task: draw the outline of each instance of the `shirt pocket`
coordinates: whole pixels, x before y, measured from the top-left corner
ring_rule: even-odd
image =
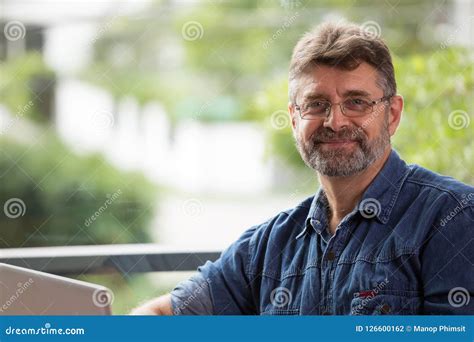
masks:
[[[299,315],[301,310],[301,297],[302,299],[301,289],[303,281],[300,276],[291,275],[293,276],[288,276],[282,279],[276,279],[263,275],[259,295],[259,311],[261,315]]]
[[[421,300],[419,292],[413,291],[392,291],[381,291],[376,295],[365,297],[357,296],[351,300],[351,315],[416,315],[420,313],[421,309]]]

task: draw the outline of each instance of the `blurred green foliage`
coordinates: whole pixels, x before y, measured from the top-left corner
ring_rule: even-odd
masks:
[[[42,246],[150,242],[150,236],[147,228],[155,209],[155,192],[151,184],[140,175],[121,172],[112,167],[100,156],[80,156],[67,149],[53,134],[47,133],[33,139],[27,136],[28,143],[15,141],[5,138],[0,139],[0,178],[2,185],[0,193],[0,202],[3,207],[0,223],[2,234],[0,238],[0,247],[21,247]],[[5,204],[11,199],[20,199],[24,204],[23,208],[17,206],[17,211]],[[9,217],[7,213],[13,214],[18,217]],[[97,216],[92,221],[90,216]]]
[[[400,126],[394,138],[394,145],[406,160],[412,163],[416,163],[440,173],[454,177],[469,184],[474,184],[474,118],[473,114],[474,72],[473,56],[472,51],[457,49],[441,49],[431,54],[418,54],[405,58],[399,58],[395,59],[399,92],[404,96],[405,102],[404,116]]]
[[[8,108],[8,110],[14,114],[40,122],[45,122],[51,119],[53,105],[53,91],[55,83],[55,73],[44,64],[42,57],[39,53],[29,53],[20,57],[12,59],[7,62],[0,62],[0,103]]]
[[[280,77],[286,73],[294,44],[304,32],[325,20],[347,18],[356,22],[381,26],[383,37],[395,48],[391,51],[397,55],[404,56],[437,48],[436,32],[420,29],[420,24],[434,5],[428,0],[400,0],[395,4],[365,0],[312,1],[308,0],[281,0],[231,1],[208,1],[175,7],[166,1],[154,1],[140,16],[143,20],[131,18],[113,18],[104,24],[102,32],[94,42],[93,64],[81,75],[89,81],[104,87],[117,97],[132,96],[142,103],[155,99],[163,104],[172,120],[190,117],[204,121],[241,120],[253,119],[252,113],[246,110],[248,104],[267,84],[267,80]],[[449,3],[439,4],[440,9],[450,7]]]

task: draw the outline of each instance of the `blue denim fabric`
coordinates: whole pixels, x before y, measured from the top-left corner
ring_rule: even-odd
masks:
[[[328,233],[327,202],[323,191],[319,189],[316,195],[307,199],[292,209],[280,213],[266,222],[249,229],[214,262],[209,261],[198,269],[199,273],[190,281],[174,290],[173,306],[184,308],[180,313],[205,314],[316,315],[437,314],[474,314],[474,201],[474,188],[449,177],[439,175],[416,165],[407,165],[393,149],[389,159],[365,192],[356,208],[342,220],[333,236]],[[194,292],[193,288],[206,288],[188,302],[189,310],[185,309],[183,294]],[[193,301],[199,307],[207,310],[192,309]]]

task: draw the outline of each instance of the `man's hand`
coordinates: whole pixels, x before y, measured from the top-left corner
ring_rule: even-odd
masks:
[[[171,294],[167,294],[160,297],[153,299],[138,307],[134,309],[130,312],[130,315],[173,315],[171,300]]]

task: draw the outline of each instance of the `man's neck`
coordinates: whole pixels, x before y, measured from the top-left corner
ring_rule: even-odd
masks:
[[[352,211],[369,185],[380,171],[389,157],[391,150],[390,145],[386,150],[383,155],[363,171],[355,175],[344,177],[330,177],[322,175],[319,175],[320,183],[324,191],[328,201],[330,209],[330,214],[328,218],[330,228],[330,232],[333,236],[338,225],[344,217]]]

